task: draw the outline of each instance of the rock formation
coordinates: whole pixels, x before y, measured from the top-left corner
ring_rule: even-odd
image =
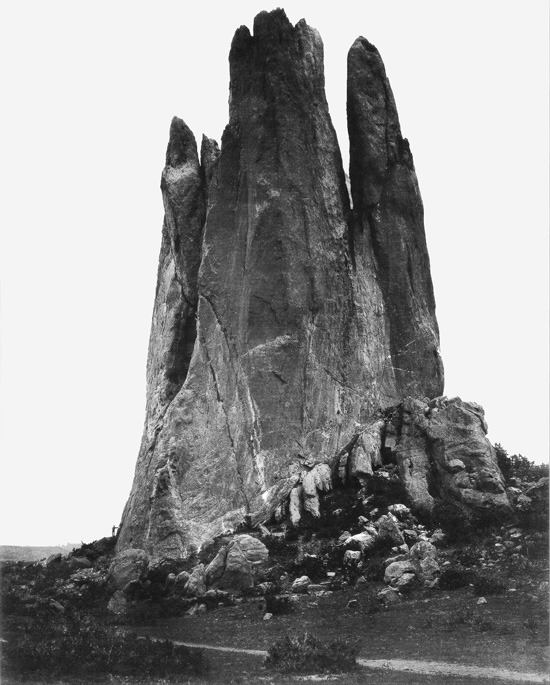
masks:
[[[348,119],[351,148],[350,175],[353,209],[347,190],[341,156],[325,97],[322,38],[303,20],[293,27],[281,9],[255,17],[253,36],[245,26],[238,29],[231,44],[229,122],[223,134],[221,152],[214,141],[203,138],[199,160],[194,136],[181,119],[173,119],[161,186],[165,213],[147,370],[147,406],[144,432],[131,493],[123,515],[117,549],[141,548],[157,556],[184,557],[208,539],[233,530],[245,521],[254,525],[267,520],[290,497],[296,521],[302,507],[318,515],[317,491],[331,488],[331,471],[345,453],[356,477],[382,464],[385,411],[410,397],[411,406],[442,395],[443,377],[434,300],[423,222],[423,208],[408,142],[402,138],[394,99],[378,51],[362,37],[353,44],[348,59]],[[429,509],[431,458],[438,462],[442,489],[460,495],[473,489],[472,479],[464,490],[446,456],[439,458],[436,418],[395,436],[404,480],[409,462],[421,475],[410,489],[413,506],[419,496]],[[436,446],[421,459],[414,456],[425,432]],[[480,467],[473,456],[465,470]],[[451,457],[462,460],[459,449]]]

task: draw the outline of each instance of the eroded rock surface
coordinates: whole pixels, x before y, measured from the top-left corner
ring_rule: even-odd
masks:
[[[319,34],[302,20],[293,27],[281,9],[256,16],[252,35],[246,26],[237,30],[230,51],[230,112],[220,151],[215,141],[203,137],[200,160],[192,133],[180,119],[173,119],[162,182],[165,216],[147,370],[147,404],[145,428],[134,481],[118,536],[118,550],[138,546],[154,557],[184,558],[208,539],[235,531],[245,520],[255,526],[287,509],[294,524],[304,514],[319,516],[319,498],[339,472],[364,484],[382,476],[381,468],[389,453],[397,466],[387,485],[393,487],[398,472],[413,509],[431,510],[434,495],[447,494],[469,506],[504,505],[505,496],[496,464],[484,435],[482,410],[466,403],[428,404],[444,390],[433,292],[423,222],[423,208],[408,142],[402,137],[396,107],[380,55],[363,37],[354,42],[348,57],[348,122],[351,150],[350,173],[352,204],[324,92],[323,47]],[[218,581],[232,566],[245,566],[241,547],[205,573]],[[399,423],[387,417],[388,408],[399,406]]]

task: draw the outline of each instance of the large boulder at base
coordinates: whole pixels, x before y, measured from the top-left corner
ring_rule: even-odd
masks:
[[[245,590],[253,586],[254,582],[267,568],[269,560],[267,547],[258,539],[250,535],[242,534],[234,537],[227,546],[222,547],[206,569],[206,576],[207,584],[221,589],[236,591]]]
[[[352,212],[338,140],[330,118],[324,87],[323,45],[319,33],[302,19],[294,27],[281,9],[256,15],[252,33],[244,25],[235,32],[229,58],[230,75],[229,122],[223,134],[221,153],[213,141],[203,142],[200,159],[193,134],[181,119],[173,119],[161,184],[165,213],[147,368],[147,401],[145,426],[132,489],[119,529],[118,548],[141,547],[158,556],[187,557],[207,539],[232,532],[245,520],[255,525],[268,520],[290,493],[307,463],[330,464],[370,420],[408,395],[433,398],[443,392],[443,374],[421,199],[409,144],[402,136],[394,99],[378,50],[362,37],[353,44],[348,57],[348,115]],[[378,451],[365,436],[354,467],[358,476],[378,461]],[[306,494],[304,505],[316,516],[317,497]]]
[[[267,548],[261,540],[250,535],[242,534],[235,537],[230,545],[238,545],[247,560],[251,565],[253,574],[257,574],[266,569],[269,562],[269,553]]]
[[[127,549],[117,555],[109,567],[108,580],[109,584],[117,590],[121,590],[131,582],[135,580],[139,581],[145,579],[148,570],[149,562],[149,557],[142,549]]]
[[[480,510],[492,509],[506,516],[512,512],[498,465],[495,451],[487,437],[487,426],[482,407],[474,403],[465,402],[458,398],[449,399],[441,397],[428,401],[407,397],[393,412],[386,428],[384,448],[393,453],[398,465],[400,478],[404,485],[412,508],[417,512],[430,513],[434,506],[434,495],[457,502],[465,507]]]
[[[241,548],[238,544],[231,543],[228,547],[224,571],[222,577],[216,584],[217,588],[237,592],[251,588],[253,585],[253,579],[252,566]]]

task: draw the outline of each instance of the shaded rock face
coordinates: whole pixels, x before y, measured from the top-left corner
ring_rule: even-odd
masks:
[[[407,397],[391,414],[384,435],[383,451],[392,452],[411,505],[416,512],[432,512],[435,497],[452,500],[469,508],[481,510],[489,508],[506,513],[510,511],[510,506],[494,449],[486,436],[487,426],[482,407],[474,403],[465,402],[458,398],[448,399],[443,397],[428,401]]]
[[[423,210],[408,144],[401,136],[394,102],[379,54],[365,39],[359,39],[349,52],[348,111],[351,151],[352,211],[341,158],[324,93],[323,46],[319,34],[302,20],[293,27],[282,10],[257,15],[252,36],[245,26],[237,30],[230,51],[230,113],[220,152],[214,141],[203,139],[200,162],[193,135],[181,120],[173,119],[161,186],[165,213],[147,371],[147,406],[144,433],[134,481],[119,533],[118,550],[139,546],[155,556],[184,557],[208,538],[234,530],[245,518],[254,524],[266,520],[292,492],[316,513],[316,496],[307,478],[296,493],[304,465],[331,464],[362,426],[406,396],[433,397],[442,394],[443,377],[433,294],[423,224]],[[356,472],[367,475],[378,462],[375,428],[352,459]]]

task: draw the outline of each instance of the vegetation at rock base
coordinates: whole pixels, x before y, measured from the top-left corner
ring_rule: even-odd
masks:
[[[54,608],[47,608],[40,611],[18,634],[17,639],[7,641],[2,647],[2,672],[6,675],[31,676],[43,676],[128,675],[174,677],[186,674],[204,674],[208,667],[203,651],[179,646],[168,640],[156,641],[131,634],[118,634],[114,628],[103,625],[94,617],[75,611],[65,612],[62,617]]]
[[[341,640],[330,642],[324,642],[307,632],[301,635],[287,635],[277,641],[269,648],[265,663],[266,668],[283,672],[316,673],[337,673],[348,672],[356,668],[356,659],[359,652],[359,646],[349,641]]]
[[[163,641],[170,638],[196,643],[269,650],[266,668],[288,675],[272,677],[297,678],[299,673],[349,673],[358,652],[355,641],[360,638],[374,658],[440,658],[431,639],[449,634],[445,647],[457,654],[470,650],[473,662],[493,666],[500,658],[510,660],[521,641],[527,671],[546,668],[542,649],[548,644],[548,531],[541,528],[542,513],[548,510],[548,479],[544,477],[535,482],[513,476],[507,491],[513,512],[511,521],[482,519],[466,512],[453,500],[439,501],[433,519],[421,519],[398,497],[369,495],[360,483],[339,484],[320,499],[320,519],[306,513],[296,526],[283,517],[255,528],[250,525],[216,539],[188,559],[151,558],[141,549],[115,557],[113,537],[80,546],[65,557],[57,553],[39,562],[0,562],[3,642],[2,671],[15,682],[91,682],[131,682],[168,682],[176,678],[198,683],[207,666],[204,654]],[[253,582],[235,590],[220,589],[208,566],[221,551],[238,539],[262,561],[253,575]],[[224,656],[208,652],[211,669],[220,668],[220,679],[208,672],[213,683],[242,682],[238,671],[225,681]],[[234,578],[252,573],[244,555],[242,565],[233,569]],[[134,633],[159,637],[160,641],[138,638]],[[499,659],[490,652],[498,641]],[[120,557],[134,562],[120,568]],[[350,683],[360,676],[349,674]],[[192,574],[197,582],[188,584]]]
[[[504,449],[500,443],[496,443],[494,446],[497,457],[497,463],[507,485],[512,478],[517,478],[527,481],[537,481],[541,478],[549,476],[549,464],[536,464],[521,455],[508,455],[508,452]]]

